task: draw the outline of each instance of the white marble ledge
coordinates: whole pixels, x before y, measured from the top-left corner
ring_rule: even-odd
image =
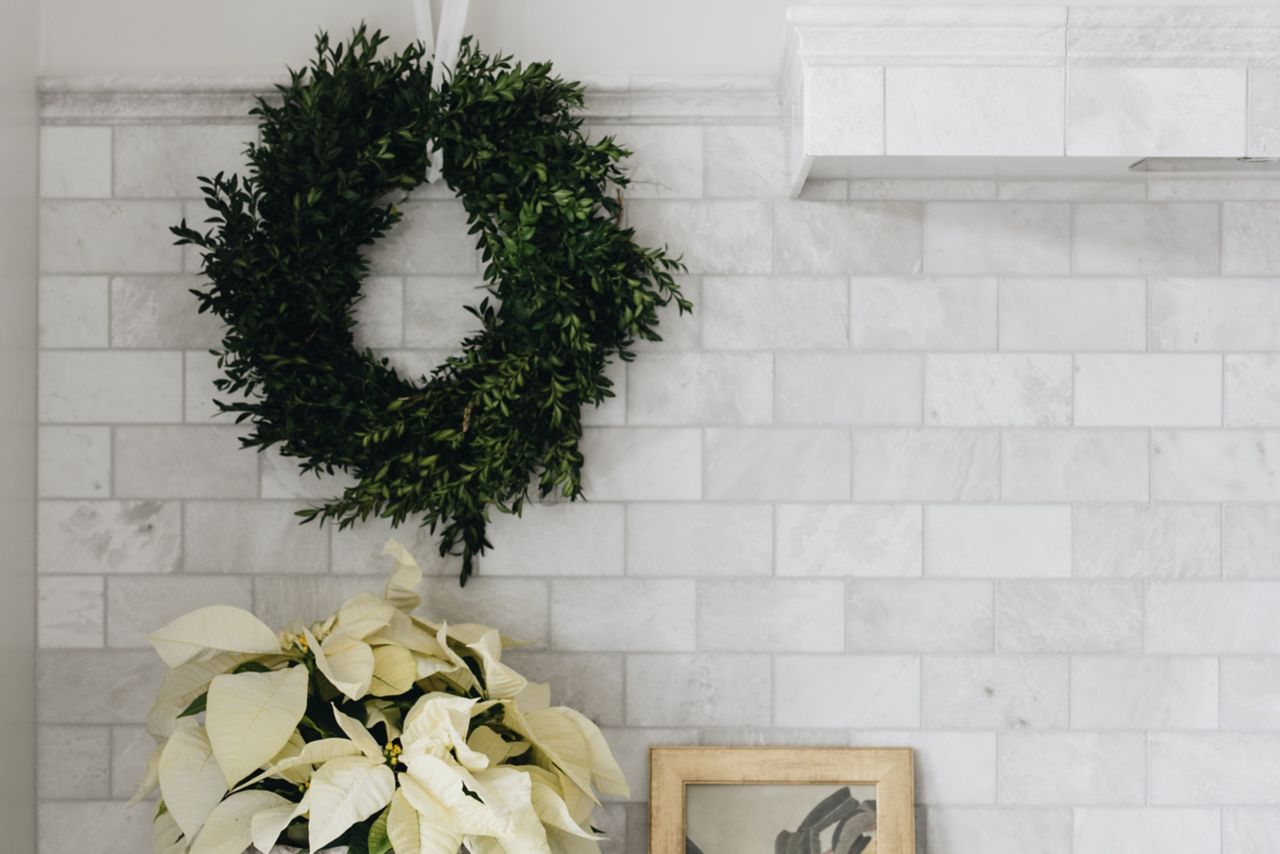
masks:
[[[868,65],[1062,65],[1065,57],[1067,6],[807,6],[790,6],[786,16],[791,35],[787,50],[810,65],[828,62]]]
[[[929,64],[1034,65],[1217,66],[1280,65],[1280,6],[1270,5],[1152,7],[1148,6],[1003,5],[977,6],[796,5],[788,9],[787,20],[792,36],[788,49],[810,63],[832,62],[874,65]]]
[[[1113,6],[1071,6],[1067,34],[1067,57],[1070,65],[1172,66],[1244,67],[1280,65],[1280,5],[1242,5],[1238,6]]]
[[[47,124],[99,124],[253,122],[248,113],[259,97],[271,97],[277,84],[285,82],[285,77],[106,76],[102,77],[50,76],[40,79],[41,120]],[[781,117],[781,100],[772,78],[735,76],[667,77],[619,76],[583,79],[586,92],[585,119],[594,123],[640,123],[775,124]]]

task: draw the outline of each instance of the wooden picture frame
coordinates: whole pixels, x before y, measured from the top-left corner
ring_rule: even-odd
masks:
[[[687,847],[687,786],[701,784],[818,784],[854,787],[875,786],[874,823],[874,854],[915,854],[913,754],[910,748],[751,748],[665,747],[650,750],[650,854],[682,854],[700,849]],[[701,854],[742,854],[738,852],[706,851]]]

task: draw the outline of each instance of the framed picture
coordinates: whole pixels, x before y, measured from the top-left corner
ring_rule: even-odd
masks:
[[[915,854],[913,758],[909,748],[716,748],[686,747],[650,749],[650,854]]]

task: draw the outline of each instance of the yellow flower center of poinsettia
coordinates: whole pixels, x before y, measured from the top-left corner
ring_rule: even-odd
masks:
[[[394,740],[385,746],[383,751],[388,765],[393,766],[397,765],[403,752],[403,748],[398,740]]]

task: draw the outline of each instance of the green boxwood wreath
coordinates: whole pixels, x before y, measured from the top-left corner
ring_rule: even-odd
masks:
[[[549,63],[513,64],[509,58],[485,55],[466,40],[452,75],[434,88],[421,44],[388,57],[378,56],[385,37],[360,27],[347,44],[334,45],[321,33],[310,67],[292,72],[274,102],[259,100],[260,142],[248,148],[248,174],[202,178],[211,229],[202,233],[183,223],[173,229],[180,243],[198,246],[209,283],[195,292],[202,312],[213,312],[226,322],[216,389],[239,399],[216,405],[253,426],[242,445],[262,449],[273,446],[311,473],[349,472],[355,483],[329,502],[299,512],[304,520],[332,520],[342,527],[376,516],[398,526],[412,516],[440,534],[440,552],[462,554],[462,584],[471,574],[473,557],[490,546],[485,534],[488,508],[519,514],[536,479],[538,494],[581,495],[581,408],[613,396],[605,370],[613,357],[630,360],[635,339],[657,340],[658,309],[674,301],[682,313],[692,307],[672,278],[683,266],[663,249],[641,247],[621,223],[624,150],[611,138],[589,143],[581,129],[582,86],[553,77]],[[461,200],[483,261],[486,296],[470,308],[479,330],[429,376],[411,382],[370,351],[354,348],[352,310],[369,269],[367,250],[403,218],[395,203],[425,181],[429,143],[443,150],[443,179]]]

